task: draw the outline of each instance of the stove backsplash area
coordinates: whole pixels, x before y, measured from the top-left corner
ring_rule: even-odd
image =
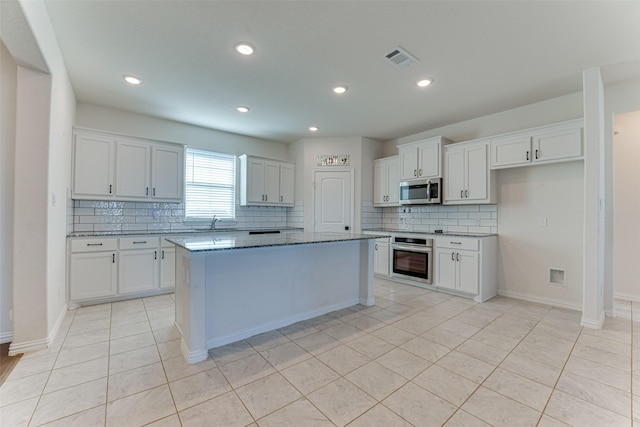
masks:
[[[432,232],[436,230],[455,232],[486,233],[498,234],[498,220],[497,205],[462,205],[456,206],[434,205],[424,205],[422,206],[411,206],[382,208],[383,214],[383,228],[388,229],[425,232]]]

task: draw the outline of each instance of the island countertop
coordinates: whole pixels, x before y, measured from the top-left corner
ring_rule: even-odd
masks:
[[[346,241],[376,239],[376,235],[328,232],[301,232],[297,233],[254,235],[231,235],[221,236],[213,234],[193,236],[167,237],[166,240],[191,252],[196,252],[226,250],[278,246],[282,246]]]

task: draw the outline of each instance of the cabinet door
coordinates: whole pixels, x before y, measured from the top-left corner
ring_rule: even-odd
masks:
[[[152,146],[151,157],[152,161],[151,166],[152,177],[151,181],[152,185],[151,196],[156,199],[181,202],[183,197],[184,177],[184,151],[183,147],[175,147],[160,145]]]
[[[151,192],[149,179],[150,175],[150,147],[148,144],[134,141],[119,140],[117,144],[116,153],[116,194],[118,197],[143,199],[151,196]]]
[[[474,251],[458,251],[456,256],[458,271],[458,285],[457,289],[461,291],[473,294],[478,294],[479,282],[479,253]]]
[[[293,205],[294,203],[294,190],[295,170],[293,165],[289,164],[282,164],[280,167],[280,183],[279,187],[280,191],[280,204]]]
[[[455,259],[455,252],[450,250],[442,249],[436,249],[436,265],[435,269],[436,277],[435,284],[437,287],[455,290],[456,288],[456,274],[457,262]]]
[[[279,202],[280,192],[279,188],[280,178],[280,165],[276,163],[272,162],[265,162],[265,176],[264,174],[265,190],[264,194],[265,196],[264,202],[274,204]]]
[[[534,162],[539,161],[548,161],[582,156],[582,133],[580,128],[572,128],[570,129],[553,131],[533,136],[533,149],[534,147],[533,158]]]
[[[108,137],[79,133],[75,135],[74,154],[73,187],[73,194],[74,198],[95,198],[99,199],[112,198],[115,193],[113,186],[113,179],[115,160],[115,139]]]
[[[413,179],[418,177],[418,151],[416,146],[411,146],[409,147],[399,147],[400,164],[401,174],[401,180]]]
[[[163,247],[160,249],[161,257],[160,255],[161,269],[160,288],[164,289],[167,288],[175,288],[175,247]]]
[[[418,177],[423,178],[440,177],[441,148],[441,144],[438,142],[430,142],[419,146],[419,162]]]
[[[465,200],[475,200],[478,201],[488,199],[488,158],[487,153],[488,147],[485,143],[477,146],[470,146],[465,149],[465,190]]]
[[[374,205],[381,205],[386,202],[387,190],[387,166],[385,162],[374,162],[374,190],[373,201]]]
[[[265,188],[265,162],[261,160],[249,158],[247,161],[247,187],[246,189],[248,202],[256,202],[260,203],[264,202]]]
[[[399,193],[400,171],[399,159],[395,159],[391,160],[387,163],[387,203],[393,205],[397,205],[399,202]]]
[[[531,147],[531,137],[527,135],[522,135],[518,136],[514,136],[493,140],[491,142],[491,168],[496,168],[520,165],[530,163],[532,158]]]
[[[465,158],[463,149],[451,149],[449,150],[445,150],[445,178],[444,182],[445,196],[445,202],[456,201],[462,200],[466,194],[464,192],[465,188]]]
[[[388,239],[377,239],[375,245],[374,273],[380,275],[389,276],[390,270],[389,246]]]
[[[157,289],[159,284],[158,277],[159,272],[158,259],[158,249],[143,249],[139,250],[127,250],[119,252],[119,258],[120,262],[118,280],[119,285],[118,294],[124,294]]]
[[[116,295],[116,270],[116,257],[115,252],[88,252],[86,253],[77,253],[71,255],[70,289],[70,300],[75,301],[112,296]]]

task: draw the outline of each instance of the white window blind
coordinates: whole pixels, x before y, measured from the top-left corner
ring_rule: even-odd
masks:
[[[186,191],[185,216],[187,220],[210,219],[215,215],[218,219],[235,219],[235,206],[236,160],[235,156],[204,150],[186,148]]]

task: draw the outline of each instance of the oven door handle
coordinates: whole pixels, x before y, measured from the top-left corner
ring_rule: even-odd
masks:
[[[403,250],[409,252],[414,252],[425,253],[432,252],[432,248],[430,247],[414,246],[406,246],[394,244],[392,244],[392,249]]]
[[[428,180],[427,183],[427,187],[426,194],[428,202],[429,200],[430,202],[432,197],[431,194],[431,180]]]

